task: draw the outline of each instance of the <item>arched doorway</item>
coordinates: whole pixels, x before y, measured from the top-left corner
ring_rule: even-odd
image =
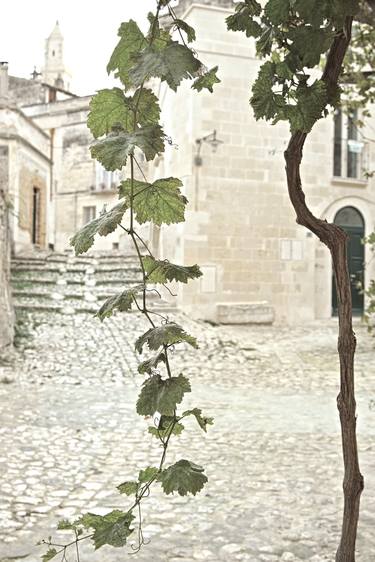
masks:
[[[351,282],[351,287],[353,311],[353,315],[362,315],[364,310],[364,296],[362,292],[362,288],[364,283],[364,247],[362,240],[365,234],[365,227],[364,220],[360,212],[355,208],[351,206],[347,206],[338,211],[333,222],[342,228],[349,235],[348,246],[348,263]],[[334,277],[333,276],[332,287],[332,311],[333,315],[337,315],[337,296]]]

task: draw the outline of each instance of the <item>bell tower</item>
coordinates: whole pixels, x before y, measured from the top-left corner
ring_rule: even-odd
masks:
[[[46,40],[45,47],[45,61],[43,71],[42,73],[43,81],[50,85],[67,90],[70,90],[71,77],[66,68],[64,62],[64,53],[63,49],[64,43],[64,39],[60,29],[59,22],[56,20],[56,24],[52,32]]]

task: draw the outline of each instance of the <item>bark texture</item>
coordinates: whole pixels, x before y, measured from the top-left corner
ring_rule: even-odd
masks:
[[[330,224],[314,216],[306,204],[300,176],[300,166],[303,154],[303,149],[307,133],[296,132],[291,137],[285,156],[289,196],[295,210],[298,224],[305,226],[317,236],[329,249],[331,253],[337,289],[339,325],[338,350],[340,361],[340,390],[337,401],[341,424],[342,444],[344,463],[344,507],[341,539],[336,555],[336,562],[355,562],[355,547],[359,514],[360,498],[364,483],[359,467],[356,433],[356,408],[354,384],[354,357],[356,341],[352,326],[352,313],[351,290],[347,259],[347,235],[336,224]],[[344,57],[350,41],[352,18],[347,18],[344,30],[333,41],[322,77],[326,84],[329,96],[334,96]]]

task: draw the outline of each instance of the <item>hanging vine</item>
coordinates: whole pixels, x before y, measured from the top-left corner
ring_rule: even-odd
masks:
[[[135,543],[130,545],[134,553],[145,544],[142,527],[142,501],[150,494],[152,486],[160,484],[165,494],[196,495],[206,484],[207,478],[202,467],[187,459],[182,459],[166,467],[167,452],[172,438],[184,430],[183,419],[193,417],[204,432],[213,422],[212,418],[204,416],[198,407],[179,413],[178,408],[185,394],[191,391],[190,381],[183,373],[176,376],[172,372],[169,356],[172,347],[183,343],[198,348],[196,338],[190,335],[179,325],[150,308],[148,302],[149,284],[165,285],[172,281],[185,283],[202,275],[198,265],[184,266],[157,259],[150,251],[146,242],[137,231],[138,225],[150,222],[158,226],[183,222],[187,200],[181,191],[182,181],[172,177],[158,179],[150,184],[142,173],[143,180],[136,179],[135,168],[141,169],[136,152],[141,151],[148,162],[164,151],[167,138],[160,124],[160,109],[157,98],[147,84],[151,77],[159,78],[175,92],[183,79],[193,79],[192,88],[200,91],[205,88],[212,92],[213,85],[220,81],[216,75],[217,67],[207,70],[187,44],[195,40],[195,30],[177,16],[167,0],[158,0],[155,14],[149,13],[149,32],[145,36],[133,20],[121,24],[118,33],[120,38],[106,69],[120,79],[123,87],[101,90],[91,99],[88,125],[95,139],[90,149],[91,155],[109,171],[121,170],[126,166],[130,176],[119,187],[119,203],[86,225],[70,239],[77,255],[87,252],[92,246],[96,235],[105,236],[121,227],[131,239],[143,275],[140,283],[106,300],[96,314],[102,321],[116,312],[128,311],[134,306],[147,320],[151,327],[135,341],[135,349],[140,354],[147,348],[155,354],[138,364],[138,372],[146,376],[136,406],[137,413],[143,417],[152,415],[154,422],[147,430],[161,444],[161,456],[158,466],[150,466],[140,470],[137,479],[124,482],[117,487],[119,493],[130,497],[129,507],[124,510],[114,510],[104,516],[88,513],[73,521],[64,520],[59,522],[58,529],[72,531],[72,539],[65,544],[57,543],[51,538],[41,542],[49,548],[42,558],[43,562],[59,557],[62,562],[66,559],[67,551],[75,553],[76,562],[80,562],[79,544],[83,541],[91,541],[96,549],[106,545],[121,547],[126,545],[130,536],[136,536]],[[167,10],[170,20],[169,30],[160,25],[161,9]],[[176,41],[171,35],[176,30],[180,41]]]

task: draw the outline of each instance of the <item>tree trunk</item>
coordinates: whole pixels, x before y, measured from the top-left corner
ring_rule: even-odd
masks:
[[[341,539],[336,555],[336,562],[355,562],[355,547],[359,513],[360,498],[364,483],[359,467],[356,434],[356,407],[354,387],[354,357],[356,342],[352,327],[352,309],[350,280],[347,261],[347,235],[336,224],[330,224],[314,216],[306,205],[304,193],[301,186],[300,169],[306,133],[297,132],[292,135],[285,156],[289,196],[297,216],[297,223],[306,227],[316,235],[329,249],[331,253],[335,277],[338,303],[339,328],[338,349],[340,361],[340,392],[337,398],[337,403],[340,416],[344,465],[345,472],[343,485],[344,497],[344,507]],[[329,95],[334,95],[344,56],[351,37],[351,18],[347,18],[345,30],[334,39],[322,77],[326,84]]]

